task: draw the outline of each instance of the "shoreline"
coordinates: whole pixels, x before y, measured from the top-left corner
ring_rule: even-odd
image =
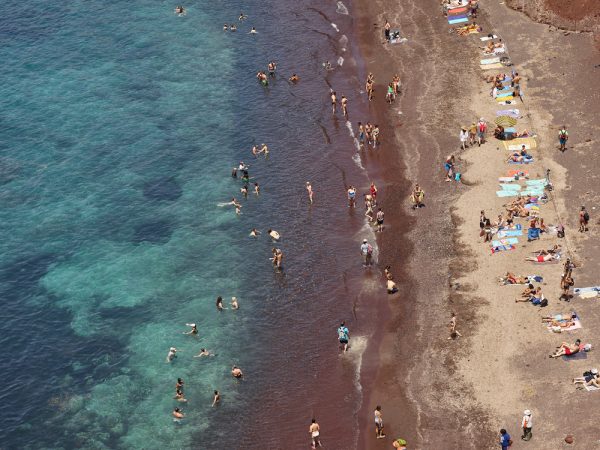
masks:
[[[473,179],[472,174],[476,167],[470,159],[469,150],[462,155],[457,138],[459,126],[486,112],[488,124],[494,116],[477,61],[479,39],[443,33],[448,27],[436,2],[429,5],[410,3],[392,7],[390,1],[360,2],[355,6],[359,44],[368,68],[380,82],[382,73],[400,72],[404,90],[392,108],[381,101],[373,107],[381,124],[385,116],[388,130],[395,124],[398,137],[396,144],[389,143],[382,153],[388,161],[378,172],[384,180],[384,205],[399,210],[396,217],[385,215],[388,226],[402,229],[401,238],[384,233],[379,238],[381,253],[379,268],[391,263],[401,293],[380,302],[377,314],[382,324],[370,346],[377,349],[363,373],[364,397],[360,414],[361,448],[380,448],[373,438],[372,410],[376,404],[382,404],[388,438],[404,437],[412,448],[432,448],[441,445],[451,448],[494,448],[499,427],[518,422],[519,407],[509,415],[492,406],[482,391],[478,358],[471,358],[471,352],[495,328],[490,325],[489,306],[493,299],[476,277],[494,279],[498,274],[487,269],[472,278],[481,263],[478,256],[465,241],[466,230],[471,230],[481,207],[473,203],[473,194],[481,189],[490,190],[489,180]],[[428,200],[446,220],[427,214],[429,209],[405,214],[410,183],[417,181],[426,188]],[[495,19],[508,8],[483,2],[478,22],[484,25],[483,37],[490,30],[501,30],[506,37],[520,32],[517,26],[507,32]],[[459,172],[465,173],[464,184],[443,183],[442,159],[451,152],[459,157]],[[384,24],[385,16],[409,38],[408,44],[382,45],[382,27],[375,28],[373,23]],[[431,73],[449,73],[470,88],[448,101],[443,94],[452,86],[450,81],[427,75]],[[459,330],[468,330],[458,342],[447,342],[447,325],[450,311],[458,312]],[[559,188],[573,184],[562,180],[567,174],[556,163],[548,161]],[[552,148],[555,133],[544,130],[542,141]],[[557,207],[564,218],[566,197],[559,195]],[[521,29],[539,25],[521,16]],[[533,115],[546,110],[540,105],[526,103],[526,109],[535,108]],[[525,72],[528,82],[532,68],[521,68],[516,54],[517,70]],[[422,278],[434,260],[439,270]],[[438,94],[437,110],[426,97]],[[511,376],[522,377],[521,370],[511,365]],[[428,60],[420,59],[417,52],[427,48]],[[400,268],[410,261],[411,270],[400,275]],[[535,95],[534,82],[525,84],[525,89]],[[513,344],[504,343],[502,350],[510,355]],[[496,142],[488,133],[488,146],[497,147]],[[549,80],[539,72],[536,76],[548,86]],[[576,105],[570,112],[572,122],[578,113]],[[507,38],[509,46],[518,45],[519,41]],[[429,221],[423,237],[423,220]],[[395,113],[398,108],[404,113],[397,119]],[[433,128],[424,123],[429,116]],[[548,123],[546,117],[536,125]],[[471,417],[479,418],[476,427]],[[410,78],[418,73],[421,79]],[[593,144],[579,143],[587,148]],[[588,181],[585,189],[592,190]],[[495,171],[505,170],[500,165]]]

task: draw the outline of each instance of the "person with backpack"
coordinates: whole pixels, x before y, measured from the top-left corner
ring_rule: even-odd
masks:
[[[560,151],[563,152],[566,150],[566,144],[569,137],[568,132],[565,127],[564,124],[559,133],[558,135],[560,147]]]
[[[362,244],[360,248],[361,252],[364,261],[363,264],[364,267],[370,266],[372,262],[373,247],[368,243],[367,239],[364,239]]]
[[[590,217],[589,214],[586,209],[583,205],[579,213],[579,232],[583,232],[588,231],[588,225]]]
[[[508,450],[508,449],[512,444],[511,436],[507,433],[506,429],[501,429],[500,432],[500,438],[499,442],[501,446],[502,450]]]
[[[349,336],[349,330],[346,326],[344,321],[342,321],[342,322],[337,330],[338,338],[340,344],[340,348],[342,348],[344,353],[346,352],[348,348]]]
[[[487,129],[487,125],[484,119],[485,118],[480,118],[477,124],[477,129],[478,145],[481,146],[481,144],[485,142],[485,134]]]

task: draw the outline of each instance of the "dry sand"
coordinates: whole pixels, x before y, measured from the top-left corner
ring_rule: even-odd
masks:
[[[482,34],[461,37],[448,33],[449,28],[436,1],[391,2],[379,0],[358,6],[357,25],[368,70],[375,73],[381,98],[384,84],[396,73],[400,73],[404,88],[401,100],[393,106],[373,105],[380,116],[386,115],[397,136],[397,146],[383,150],[386,163],[380,174],[385,181],[383,201],[402,210],[398,215],[411,215],[400,227],[391,233],[382,233],[380,263],[408,269],[398,296],[389,298],[389,308],[379,313],[384,324],[377,372],[362,380],[373,380],[361,413],[364,448],[386,448],[390,442],[374,441],[371,414],[376,403],[382,405],[390,437],[402,436],[410,442],[410,448],[497,448],[497,431],[504,426],[514,436],[514,448],[563,448],[565,434],[574,434],[577,448],[593,448],[600,438],[589,414],[600,402],[600,392],[577,391],[569,379],[600,363],[600,350],[594,349],[584,361],[549,360],[548,355],[561,342],[580,338],[600,348],[594,337],[600,327],[599,300],[574,299],[570,304],[558,301],[561,265],[539,266],[523,261],[534,250],[560,242],[579,265],[574,274],[577,287],[600,284],[598,264],[592,257],[598,248],[595,211],[600,188],[595,171],[599,157],[592,152],[600,137],[597,121],[600,112],[598,56],[590,34],[566,34],[532,20],[496,1],[482,1],[482,13],[478,23],[504,37],[517,70],[524,78],[525,103],[516,105],[524,116],[516,128],[534,130],[539,134],[535,163],[528,166],[507,165],[503,144],[494,140],[461,153],[458,149],[458,128],[482,116],[491,121],[499,108],[491,98],[478,64]],[[543,235],[541,240],[529,243],[521,236],[517,250],[493,255],[479,237],[478,214],[483,208],[493,220],[509,199],[496,197],[497,179],[510,169],[527,167],[532,177],[541,178],[549,167],[555,188],[551,202],[542,207],[541,215],[547,224],[565,223],[567,239]],[[513,301],[522,288],[498,285],[497,278],[509,270],[523,275],[538,274],[544,277],[542,288],[551,305],[544,309]],[[582,316],[583,330],[559,335],[548,332],[539,319],[542,314],[565,313],[574,309]],[[442,161],[451,152],[459,157],[458,170],[463,173],[465,184],[443,183]],[[409,211],[406,179],[423,185],[427,193],[425,209]],[[385,17],[409,38],[406,44],[381,45],[381,27]],[[525,408],[534,410],[534,438],[526,444],[520,441],[519,421]],[[579,205],[586,204],[592,216],[592,229],[584,237],[575,231]],[[570,132],[569,150],[563,154],[557,151],[557,130],[564,121]],[[456,311],[462,339],[448,341],[447,322],[451,311]],[[399,247],[395,241],[406,233],[414,245]]]

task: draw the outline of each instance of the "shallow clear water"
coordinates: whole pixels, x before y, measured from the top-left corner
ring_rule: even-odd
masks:
[[[337,361],[324,366],[322,358],[335,356],[335,327],[340,318],[351,319],[353,292],[349,292],[346,277],[353,279],[362,272],[356,259],[363,214],[348,214],[344,205],[344,182],[365,186],[367,181],[351,161],[354,150],[343,120],[332,122],[326,107],[328,89],[320,63],[326,59],[336,60],[337,36],[331,25],[306,2],[289,7],[273,1],[244,5],[249,18],[236,34],[222,32],[222,22],[237,22],[240,5],[232,2],[186,5],[187,16],[177,17],[170,2],[47,2],[30,0],[0,4],[0,97],[2,101],[0,153],[0,228],[0,293],[3,297],[1,344],[8,356],[1,364],[0,442],[7,448],[221,448],[242,443],[251,447],[266,440],[260,425],[265,416],[277,421],[283,407],[306,441],[305,423],[319,406],[325,370],[349,371],[339,398],[352,410],[358,399],[353,390],[352,364]],[[216,204],[240,196],[240,183],[228,175],[240,159],[250,163],[250,173],[261,184],[262,194],[243,200],[242,216]],[[247,237],[251,227],[277,229],[283,234],[286,274],[274,274],[268,260],[271,245],[264,235],[255,242]],[[186,419],[179,425],[171,420],[175,378],[186,380]],[[282,74],[266,91],[253,77],[271,59],[278,60]],[[239,297],[241,310],[216,312],[215,297]],[[269,143],[271,158],[255,160],[249,151],[253,143]],[[315,185],[317,205],[308,208],[303,184],[308,179]],[[242,384],[228,376],[232,363],[242,366],[248,376]],[[223,392],[223,406],[216,410],[210,408],[213,389]],[[191,358],[203,346],[218,354],[208,360]],[[183,336],[188,321],[199,324],[199,337]],[[164,361],[170,346],[180,349],[179,357],[170,365]],[[290,86],[285,80],[294,71],[304,77],[298,86]],[[342,217],[346,224],[342,232],[334,228]],[[324,412],[338,408],[335,403],[320,407]],[[247,35],[250,26],[257,26],[258,36]],[[326,145],[324,134],[341,145]],[[324,351],[319,344],[332,336]]]

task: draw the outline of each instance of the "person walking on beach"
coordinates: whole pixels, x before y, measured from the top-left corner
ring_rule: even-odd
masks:
[[[390,41],[390,33],[391,27],[390,23],[386,20],[385,22],[384,29],[384,37],[387,43],[388,42]]]
[[[471,125],[469,128],[469,145],[472,146],[474,145],[477,134],[477,124],[474,122],[473,121]]]
[[[306,184],[306,188],[308,195],[310,204],[313,204],[313,195],[314,195],[311,183],[307,181]]]
[[[384,217],[384,213],[380,207],[377,212],[376,217],[377,228],[376,231],[378,232],[382,232],[383,230]]]
[[[349,336],[349,330],[346,326],[344,320],[340,325],[340,326],[337,330],[338,338],[340,346],[344,353],[346,352],[348,348]]]
[[[336,113],[337,103],[337,98],[336,93],[335,91],[331,91],[330,97],[331,99],[332,109],[332,113],[334,114]]]
[[[309,428],[309,432],[311,437],[311,448],[315,450],[317,446],[321,448],[322,445],[320,441],[320,427],[318,423],[317,424],[316,419],[313,418],[311,424]]]
[[[558,134],[559,143],[560,147],[560,151],[563,152],[566,150],[566,144],[568,140],[569,136],[568,131],[567,131],[565,126],[563,125]]]
[[[523,415],[521,426],[523,430],[523,434],[520,438],[525,441],[529,441],[532,437],[532,414],[530,410],[525,410],[524,413],[524,417]]]
[[[382,416],[381,406],[377,405],[375,409],[374,414],[375,427],[376,437],[378,439],[385,438],[386,436],[384,433],[384,428]]]
[[[366,267],[370,266],[372,261],[373,247],[368,243],[367,239],[364,239],[362,244],[360,248],[362,257],[363,257],[363,266]]]
[[[379,135],[380,131],[378,126],[379,125],[375,124],[372,131],[373,143],[373,147],[374,149],[379,146]]]
[[[374,81],[373,76],[370,72],[369,74],[365,84],[365,89],[367,93],[369,102],[370,101],[372,101],[374,88],[373,89]]]
[[[481,146],[481,144],[485,142],[485,136],[487,129],[487,124],[484,119],[485,118],[480,118],[477,124],[477,131],[478,145]]]
[[[449,324],[450,335],[447,340],[453,340],[459,337],[463,337],[462,336],[456,329],[457,319],[456,315],[453,311],[451,314],[451,318]]]
[[[462,126],[461,129],[459,136],[460,142],[461,142],[461,146],[463,150],[466,150],[468,139],[469,135],[467,130],[465,126]]]
[[[590,217],[588,212],[586,210],[585,206],[582,206],[580,211],[579,214],[579,232],[583,232],[588,231],[588,225]]]
[[[343,95],[342,94],[341,100],[341,104],[343,115],[344,117],[348,118],[348,113],[347,108],[348,102],[347,98]]]
[[[501,429],[500,432],[500,436],[499,443],[502,449],[503,450],[508,450],[509,448],[512,444],[511,436],[507,433],[506,429]]]

